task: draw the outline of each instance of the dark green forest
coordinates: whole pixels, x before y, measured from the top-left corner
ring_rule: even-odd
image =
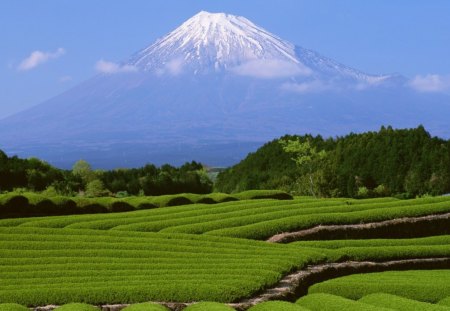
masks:
[[[101,196],[157,195],[181,193],[185,192],[192,193],[210,193],[212,189],[212,184],[201,164],[196,162],[187,163],[177,168],[167,164],[160,167],[149,164],[141,168],[125,169],[118,169],[107,171],[93,170],[88,162],[81,160],[76,162],[71,170],[62,170],[54,167],[43,161],[36,158],[22,159],[16,156],[8,157],[4,152],[0,151],[0,192],[18,190],[43,192],[49,195],[74,195],[81,194],[92,197]]]
[[[203,165],[194,161],[175,168],[167,164],[160,167],[150,164],[140,168],[108,170],[93,170],[86,161],[81,160],[74,164],[72,170],[64,170],[56,168],[37,158],[22,159],[15,156],[9,157],[0,150],[0,192],[19,190],[41,192],[50,195],[84,195],[90,197],[104,196],[157,195],[183,193],[209,193],[215,191],[233,193],[249,190],[276,189],[286,191],[295,195],[312,195],[320,197],[358,197],[395,196],[405,198],[426,195],[437,195],[450,193],[450,141],[431,136],[423,127],[413,129],[393,129],[389,127],[383,127],[377,132],[370,132],[325,139],[319,135],[285,136],[267,143],[255,152],[250,154],[238,164],[225,170],[218,175],[214,187]]]
[[[267,143],[255,152],[250,154],[238,164],[219,174],[215,186],[216,190],[224,192],[237,192],[249,189],[279,189],[298,195],[312,195],[311,189],[320,197],[357,197],[394,196],[407,198],[423,195],[438,195],[450,192],[450,141],[431,136],[423,127],[412,129],[393,129],[389,127],[383,127],[377,132],[370,132],[325,139],[320,136],[305,135],[301,136],[285,136]],[[290,141],[307,142],[317,152],[323,151],[324,157],[319,159],[306,158],[313,166],[299,165],[295,162],[295,155],[286,151],[283,145]]]

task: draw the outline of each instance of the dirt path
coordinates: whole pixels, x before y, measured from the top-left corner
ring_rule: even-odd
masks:
[[[384,221],[360,224],[336,225],[321,225],[308,229],[292,232],[288,232],[277,234],[267,239],[268,242],[279,243],[287,243],[300,240],[321,239],[349,239],[358,237],[359,239],[364,238],[407,238],[423,236],[446,234],[450,234],[450,213],[442,214],[415,217],[407,217]]]

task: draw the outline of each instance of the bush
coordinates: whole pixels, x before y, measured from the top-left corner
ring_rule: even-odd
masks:
[[[13,193],[9,193],[0,195],[0,215],[4,216],[9,215],[20,215],[25,213],[29,211],[29,203],[28,199],[24,195]]]
[[[370,193],[367,187],[363,186],[361,187],[359,187],[357,193],[357,197],[360,198],[368,198],[370,195]]]
[[[29,309],[24,306],[18,304],[12,303],[2,303],[4,304],[0,304],[0,311],[29,311]]]
[[[387,311],[392,309],[385,309],[387,308],[376,307],[339,296],[322,293],[318,294],[309,294],[299,299],[296,303],[312,311],[339,311],[343,310],[350,311]]]
[[[292,200],[293,198],[291,195],[283,191],[277,190],[248,190],[250,191],[246,191],[234,194],[234,197],[238,198],[240,200],[261,199],[267,199],[288,200]]]
[[[387,294],[381,293],[378,293],[365,296],[358,301],[377,307],[390,308],[394,310],[403,311],[415,310],[428,311],[448,311],[449,309],[443,306],[422,302],[394,295]]]

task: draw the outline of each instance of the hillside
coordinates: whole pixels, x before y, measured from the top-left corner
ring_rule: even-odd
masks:
[[[236,165],[219,174],[215,185],[217,190],[228,192],[241,191],[251,189],[278,189],[300,194],[310,195],[308,181],[309,173],[297,168],[289,153],[285,152],[279,141],[294,140],[298,139],[302,142],[309,141],[313,147],[326,152],[326,159],[320,162],[313,174],[317,193],[322,196],[343,197],[399,195],[405,197],[428,194],[444,194],[450,192],[450,141],[431,136],[423,127],[420,126],[414,129],[396,129],[382,127],[378,132],[368,132],[360,134],[350,134],[332,139],[324,139],[320,136],[286,136],[269,142]]]

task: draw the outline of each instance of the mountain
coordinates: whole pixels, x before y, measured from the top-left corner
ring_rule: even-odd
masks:
[[[449,96],[418,93],[409,87],[408,79],[400,75],[371,75],[341,64],[312,51],[290,43],[254,24],[246,18],[222,13],[200,12],[167,35],[133,55],[114,70],[99,74],[72,89],[32,108],[0,121],[0,149],[23,156],[37,156],[59,166],[67,167],[80,158],[84,158],[97,167],[105,168],[140,165],[147,162],[177,164],[194,159],[211,165],[222,166],[235,163],[264,142],[287,133],[294,134],[311,133],[332,136],[377,129],[382,125],[391,125],[395,127],[415,127],[422,123],[433,135],[449,136],[448,119],[450,108]]]

